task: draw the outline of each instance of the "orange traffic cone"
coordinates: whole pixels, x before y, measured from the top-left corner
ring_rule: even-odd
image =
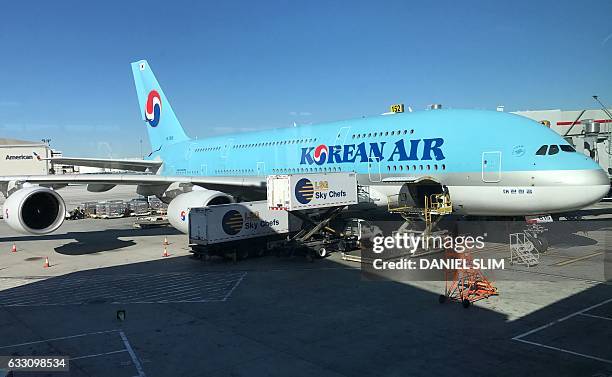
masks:
[[[16,244],[14,242],[11,249],[11,252],[15,253],[16,252],[17,252]]]
[[[164,257],[168,257],[169,255],[167,251],[167,248],[164,244],[164,251],[162,255]]]
[[[169,243],[167,239],[167,237],[164,237],[163,245],[169,245]]]
[[[43,266],[45,268],[49,268],[50,266],[50,265],[48,257],[45,257],[45,262]]]

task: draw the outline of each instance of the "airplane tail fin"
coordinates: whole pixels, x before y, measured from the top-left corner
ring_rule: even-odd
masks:
[[[136,89],[138,97],[139,106],[143,119],[147,124],[147,129],[152,149],[154,150],[158,149],[165,144],[170,144],[182,141],[189,140],[171,107],[170,103],[164,94],[146,59],[131,63],[131,65]]]

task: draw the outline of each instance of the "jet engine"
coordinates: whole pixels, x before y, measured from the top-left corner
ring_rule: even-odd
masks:
[[[217,191],[202,189],[200,190],[196,190],[186,193],[180,194],[173,199],[168,206],[168,220],[173,227],[184,233],[188,233],[188,223],[189,209],[195,207],[203,207],[212,205],[232,203],[234,200],[230,195]]]
[[[63,198],[55,191],[46,187],[36,186],[31,186],[17,190],[8,197],[4,203],[3,212],[4,219],[10,227],[16,231],[27,234],[46,234],[54,231],[60,227],[64,221],[66,209]]]

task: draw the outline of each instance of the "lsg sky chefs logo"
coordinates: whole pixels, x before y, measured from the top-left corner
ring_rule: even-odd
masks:
[[[297,183],[295,187],[295,196],[299,203],[303,204],[307,204],[311,202],[314,195],[314,187],[313,182],[306,178],[301,178]]]
[[[314,182],[306,178],[302,178],[295,184],[295,196],[299,203],[305,205],[310,203],[313,199],[320,200],[326,200],[328,199],[346,197],[347,193],[342,190],[338,191],[334,190],[330,190],[328,180],[314,181]]]
[[[226,234],[231,235],[235,235],[239,233],[243,228],[244,220],[242,216],[238,211],[234,210],[230,210],[223,216],[222,221],[222,228]]]

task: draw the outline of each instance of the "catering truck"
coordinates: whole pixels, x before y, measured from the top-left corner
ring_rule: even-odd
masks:
[[[249,255],[263,255],[269,247],[269,242],[283,240],[301,229],[302,220],[283,210],[272,210],[268,208],[267,201],[256,201],[216,205],[191,209],[189,215],[189,242],[193,252],[196,256],[229,255],[236,259],[242,259]]]
[[[309,259],[326,257],[332,251],[348,251],[357,247],[357,237],[331,228],[329,223],[349,205],[357,204],[357,181],[354,173],[317,173],[313,174],[275,175],[267,177],[268,191],[267,201],[246,202],[217,205],[190,209],[188,226],[189,240],[192,251],[197,257],[208,257],[212,255],[228,256],[234,259],[242,259],[250,255],[262,255],[267,250],[275,249],[280,254],[293,254],[298,251]]]

